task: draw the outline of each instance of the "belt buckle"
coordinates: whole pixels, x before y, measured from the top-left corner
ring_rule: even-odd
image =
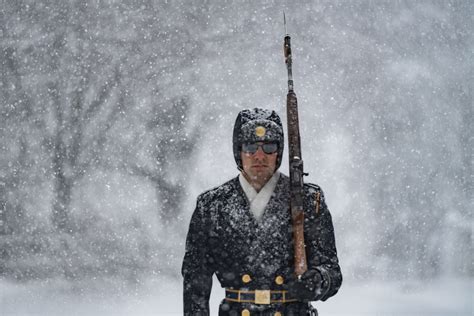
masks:
[[[255,290],[255,304],[270,304],[270,299],[271,295],[270,294],[270,290]]]

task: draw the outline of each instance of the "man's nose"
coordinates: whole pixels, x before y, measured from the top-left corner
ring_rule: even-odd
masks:
[[[253,158],[263,159],[266,155],[263,151],[261,146],[259,146],[257,150],[253,156],[255,157]]]

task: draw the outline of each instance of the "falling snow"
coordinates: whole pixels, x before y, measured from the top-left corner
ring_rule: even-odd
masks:
[[[283,10],[292,39],[294,84],[299,103],[302,149],[308,181],[322,185],[333,218],[339,259],[345,282],[337,295],[326,302],[315,302],[322,315],[392,315],[396,314],[439,315],[472,315],[472,134],[472,18],[474,5],[469,1],[298,1],[231,2],[223,1],[62,1],[4,1],[0,10],[1,57],[0,106],[0,314],[5,315],[113,315],[177,315],[182,313],[180,271],[186,234],[197,195],[238,175],[232,153],[232,126],[239,110],[257,106],[276,110],[285,122],[287,81],[283,53]],[[214,314],[223,293],[215,282],[211,302]],[[288,173],[286,154],[280,171]]]

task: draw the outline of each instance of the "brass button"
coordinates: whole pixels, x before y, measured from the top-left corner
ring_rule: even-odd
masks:
[[[284,282],[284,278],[281,276],[277,276],[275,279],[275,283],[278,285],[282,285]]]
[[[274,316],[282,316],[281,312],[277,312],[279,311],[275,312]]]
[[[243,311],[242,309],[241,315],[244,316],[250,316],[250,311],[248,309],[244,309]]]
[[[250,275],[246,274],[242,276],[242,280],[244,283],[248,283],[252,280],[251,279]]]

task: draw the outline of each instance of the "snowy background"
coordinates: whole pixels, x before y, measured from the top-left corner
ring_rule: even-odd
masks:
[[[292,36],[295,88],[299,101],[304,161],[309,181],[322,185],[333,217],[344,282],[339,294],[325,302],[315,304],[323,315],[472,315],[474,269],[472,262],[473,122],[472,94],[473,80],[473,3],[469,1],[165,1],[51,1],[3,0],[0,9],[0,315],[178,315],[182,313],[180,269],[188,223],[198,194],[237,175],[232,153],[232,127],[237,113],[244,108],[258,106],[275,109],[285,121],[286,75],[282,48],[284,32],[282,11],[287,13],[288,30]],[[223,293],[216,283],[212,298],[213,314]],[[286,173],[286,158],[281,169]]]

